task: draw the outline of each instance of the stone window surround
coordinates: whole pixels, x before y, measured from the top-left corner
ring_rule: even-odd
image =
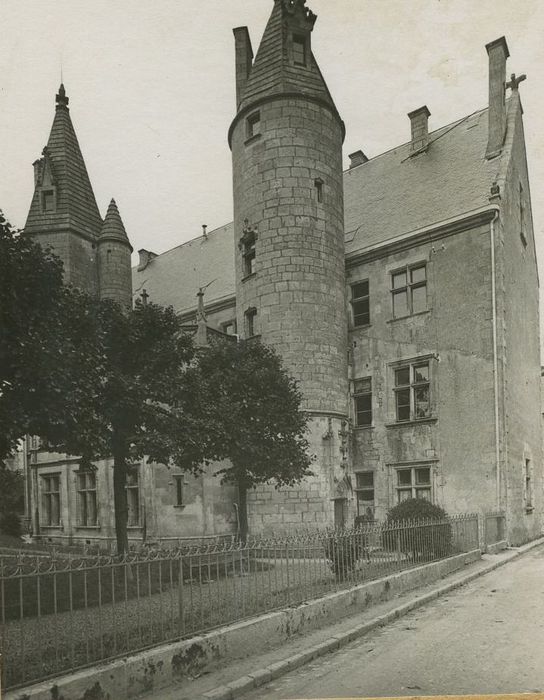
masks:
[[[365,500],[369,502],[372,500],[372,515],[375,511],[375,472],[372,470],[358,470],[354,472],[355,480],[355,486],[354,490],[356,495],[357,511],[357,516],[360,517],[366,515],[366,513],[361,513],[359,509],[360,507],[360,501]],[[358,496],[364,494],[368,495],[372,494],[372,498],[363,499]],[[371,477],[365,485],[363,477],[367,477],[371,476]]]
[[[351,319],[353,328],[363,328],[370,325],[369,294],[369,279],[363,279],[361,280],[351,281],[349,283],[351,295],[350,303],[351,307]],[[361,295],[354,296],[354,288],[360,285],[363,285],[366,284],[366,293]],[[366,300],[367,311],[356,312],[356,305],[363,306]],[[367,320],[363,323],[357,323],[356,318],[365,315],[367,316]]]
[[[62,512],[61,514],[62,502],[62,476],[61,472],[55,471],[40,474],[41,509],[40,510],[40,528],[46,528],[63,529]],[[58,518],[56,522],[52,522],[53,516],[53,509],[55,500],[58,513]],[[49,481],[55,479],[58,483],[52,485]]]
[[[395,475],[394,485],[395,495],[395,502],[399,503],[403,500],[400,495],[401,493],[408,494],[407,498],[418,498],[418,492],[428,492],[429,496],[428,500],[433,501],[433,492],[432,483],[433,479],[432,468],[428,463],[423,463],[408,465],[399,465],[394,467]],[[407,479],[402,484],[400,475],[401,471],[405,476],[409,474],[409,484]],[[427,472],[428,479],[422,472]]]
[[[429,310],[428,306],[429,302],[428,297],[428,278],[427,271],[429,262],[425,260],[421,260],[416,262],[400,266],[392,269],[388,271],[390,279],[391,306],[392,320],[410,317],[418,314],[425,313]],[[426,292],[425,309],[419,309],[414,310],[414,294],[417,290],[424,288]],[[406,295],[406,302],[407,312],[402,314],[395,315],[395,296],[400,297],[400,295]],[[424,269],[424,279],[413,280],[413,272]],[[395,285],[395,276],[399,276],[405,274],[405,283],[402,285]]]
[[[77,515],[77,528],[100,528],[98,513],[97,484],[95,471],[78,471],[76,474],[76,481],[77,499],[76,503]],[[94,500],[94,506],[91,507],[91,514],[94,509],[94,518],[89,518],[89,502],[93,503]],[[91,475],[94,479],[88,479]],[[84,513],[87,517],[83,518]]]
[[[437,396],[437,388],[436,386],[438,377],[437,366],[439,359],[438,354],[433,353],[399,360],[388,363],[387,369],[388,381],[390,388],[388,400],[390,400],[388,411],[389,420],[385,425],[389,428],[407,426],[423,423],[429,423],[437,421],[435,397]],[[421,366],[428,365],[429,409],[427,416],[415,418],[415,408],[412,404],[412,388],[413,382],[410,381],[410,418],[403,420],[397,420],[397,408],[395,374],[396,370]],[[412,379],[413,370],[410,368],[410,379]],[[407,385],[399,388],[407,388]]]
[[[353,391],[355,428],[368,428],[373,427],[372,396],[372,377],[368,376],[355,378],[353,381]],[[370,405],[371,407],[359,410],[358,407],[358,399],[363,398],[369,397]],[[369,413],[369,421],[364,423],[359,423],[359,413]]]

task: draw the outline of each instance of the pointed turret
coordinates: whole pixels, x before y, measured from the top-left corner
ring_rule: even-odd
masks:
[[[245,26],[234,30],[237,47],[236,57],[237,99],[237,107],[238,113],[246,111],[259,102],[281,95],[303,96],[328,105],[338,117],[338,112],[311,49],[311,34],[317,16],[305,5],[306,0],[274,0],[274,6],[259,47],[255,60],[251,62],[252,54],[250,41]]]
[[[132,304],[132,287],[131,258],[132,248],[127,235],[115,201],[113,198],[109,205],[102,227],[97,246],[98,252],[98,269],[100,298],[113,300],[126,308],[130,308]]]
[[[66,281],[92,293],[97,292],[97,273],[94,247],[102,226],[102,221],[77,138],[71,121],[65,88],[61,83],[56,99],[56,111],[49,138],[41,158],[34,163],[35,190],[25,226],[25,233],[32,236],[43,245],[50,245],[63,261]]]

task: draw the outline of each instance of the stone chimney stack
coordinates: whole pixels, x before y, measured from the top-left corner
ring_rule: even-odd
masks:
[[[239,27],[233,29],[235,40],[235,65],[236,95],[237,107],[239,106],[245,86],[251,70],[253,58],[253,52],[247,26]]]
[[[493,158],[501,153],[505,135],[506,125],[505,89],[506,73],[506,61],[509,56],[509,52],[505,37],[503,36],[485,46],[489,57],[489,97],[488,120],[488,143],[486,153],[486,159]]]
[[[431,113],[425,105],[407,114],[411,123],[411,149],[412,153],[423,151],[425,151],[429,143],[428,124],[428,119]]]
[[[357,166],[368,162],[368,158],[362,150],[358,150],[351,154],[349,154],[350,161],[349,170]]]

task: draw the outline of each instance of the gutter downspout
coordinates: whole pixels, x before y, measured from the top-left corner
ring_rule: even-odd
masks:
[[[499,404],[498,371],[497,344],[497,324],[496,301],[496,285],[495,262],[495,225],[499,216],[499,211],[497,210],[490,224],[491,269],[492,316],[493,348],[494,395],[495,442],[495,450],[496,492],[496,503],[497,511],[501,510],[501,480],[500,447]]]

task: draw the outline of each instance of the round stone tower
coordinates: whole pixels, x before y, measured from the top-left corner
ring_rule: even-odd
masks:
[[[236,282],[238,327],[241,338],[256,336],[279,352],[287,369],[299,381],[304,397],[304,409],[311,414],[311,451],[316,455],[315,478],[300,484],[297,499],[280,491],[276,499],[276,513],[260,513],[257,505],[249,512],[253,530],[284,527],[301,522],[340,522],[345,514],[347,453],[347,328],[343,207],[342,150],[344,126],[311,51],[311,34],[316,17],[301,0],[276,0],[254,62],[247,28],[235,28],[236,58],[237,113],[228,132],[233,161]],[[292,510],[298,497],[300,507],[293,514]]]
[[[97,245],[98,273],[100,299],[112,299],[125,308],[130,308],[132,304],[132,283],[131,260],[132,247],[128,238],[115,201],[112,199],[102,226],[101,232]]]

